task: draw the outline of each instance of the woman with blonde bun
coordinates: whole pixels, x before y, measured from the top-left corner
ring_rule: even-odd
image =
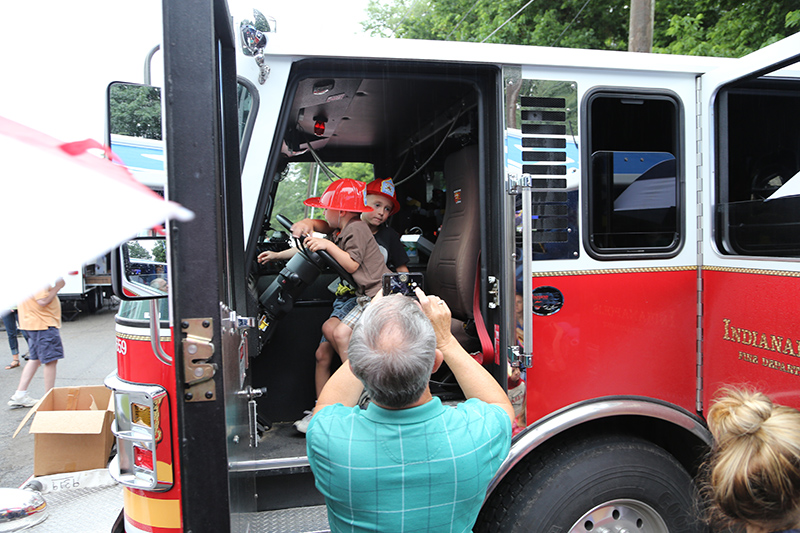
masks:
[[[709,502],[712,519],[726,526],[742,526],[749,533],[800,532],[800,488],[800,411],[774,403],[763,393],[740,389],[723,389],[708,413],[708,423],[715,442],[705,468],[705,492]]]

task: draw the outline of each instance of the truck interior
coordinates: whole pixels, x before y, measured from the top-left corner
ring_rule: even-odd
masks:
[[[280,120],[280,143],[272,147],[274,167],[267,172],[258,207],[264,218],[256,223],[250,241],[258,244],[249,253],[251,292],[261,299],[259,309],[269,324],[261,333],[259,354],[252,362],[252,387],[267,387],[267,394],[258,400],[258,411],[269,445],[262,448],[271,457],[305,456],[305,437],[291,426],[315,405],[314,354],[320,342],[322,323],[329,317],[335,296],[328,287],[339,275],[322,260],[319,267],[309,266],[315,259],[301,259],[258,265],[253,258],[263,250],[281,250],[294,245],[285,224],[307,217],[322,218],[322,210],[303,207],[304,198],[320,195],[333,178],[352,176],[367,182],[392,176],[401,208],[387,223],[401,236],[409,255],[409,271],[423,273],[426,292],[444,297],[453,313],[454,330],[469,352],[480,348],[473,322],[473,298],[478,253],[487,234],[483,213],[492,206],[484,183],[499,172],[497,163],[486,156],[488,139],[498,139],[498,126],[485,117],[496,116],[497,97],[493,90],[499,70],[472,66],[401,64],[396,63],[310,60],[295,65]],[[446,367],[431,377],[432,392],[446,400],[463,398]],[[270,148],[250,146],[250,150]]]

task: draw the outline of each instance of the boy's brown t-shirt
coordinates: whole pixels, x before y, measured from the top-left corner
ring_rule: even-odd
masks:
[[[357,285],[355,293],[359,296],[364,295],[372,297],[381,289],[382,275],[391,272],[386,265],[377,243],[367,223],[356,217],[349,222],[339,234],[334,236],[333,242],[340,248],[349,254],[352,259],[359,264],[359,268],[352,274],[353,278]]]

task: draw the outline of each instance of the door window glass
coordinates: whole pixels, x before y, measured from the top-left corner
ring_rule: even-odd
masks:
[[[722,90],[717,100],[718,132],[717,171],[715,175],[716,206],[714,235],[719,251],[728,255],[800,257],[800,195],[800,126],[788,117],[796,117],[800,111],[800,99],[795,81],[761,79]]]
[[[590,163],[588,170],[589,199],[588,206],[588,248],[596,256],[602,258],[676,253],[681,241],[680,207],[681,183],[679,156],[679,106],[676,100],[668,96],[619,94],[598,92],[588,98]]]

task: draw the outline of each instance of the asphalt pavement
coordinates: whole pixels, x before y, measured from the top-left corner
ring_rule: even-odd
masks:
[[[61,334],[66,357],[58,362],[55,387],[95,385],[102,385],[104,378],[116,368],[115,309],[107,305],[93,314],[82,313],[70,322],[62,322]],[[11,408],[5,403],[17,389],[22,367],[10,370],[3,370],[12,359],[6,332],[0,330],[0,408],[4,413],[0,418],[0,488],[18,488],[33,475],[34,447],[34,436],[28,433],[30,423],[12,440],[12,435],[29,410],[25,408]],[[28,390],[31,396],[38,399],[44,394],[43,371],[39,368]],[[20,353],[26,353],[27,343],[20,337]]]

